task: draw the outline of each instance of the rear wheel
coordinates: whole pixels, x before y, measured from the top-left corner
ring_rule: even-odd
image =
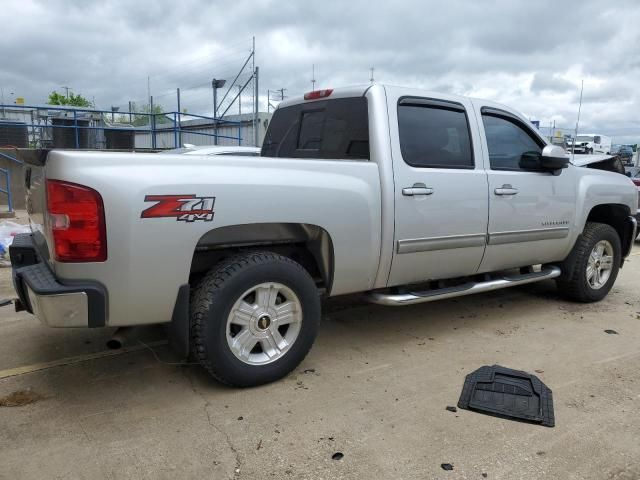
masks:
[[[213,268],[202,280],[194,292],[191,302],[191,334],[192,348],[200,363],[216,378],[226,384],[244,387],[258,385],[279,379],[295,368],[304,358],[310,349],[317,333],[320,320],[320,299],[314,281],[303,267],[290,259],[270,252],[260,252],[236,256]]]
[[[595,222],[588,222],[581,236],[577,241],[571,256],[573,260],[573,272],[571,277],[557,282],[561,293],[571,299],[580,302],[593,302],[598,301],[605,297],[612,287],[616,279],[621,261],[621,245],[619,237],[615,229],[609,225]]]

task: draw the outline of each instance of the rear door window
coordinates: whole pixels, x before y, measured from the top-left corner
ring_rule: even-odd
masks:
[[[408,164],[415,167],[429,168],[474,169],[474,162],[468,121],[464,107],[458,103],[437,101],[422,99],[405,98],[401,100],[398,106],[398,115],[400,146],[403,160]]]
[[[366,97],[354,97],[352,98],[334,99],[298,104],[276,110],[266,134],[262,149],[262,156],[272,157],[369,160],[368,108]]]

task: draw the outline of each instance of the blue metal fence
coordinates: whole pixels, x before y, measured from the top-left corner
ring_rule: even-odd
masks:
[[[7,195],[8,212],[13,213],[13,205],[11,189],[11,174],[9,169],[0,168],[0,174],[4,174],[5,183],[5,188],[0,188],[0,193],[3,193]]]
[[[0,185],[4,184],[4,188],[0,187],[0,193],[6,194],[7,198],[8,212],[11,213],[13,212],[13,201],[11,187],[11,173],[10,169],[0,168]],[[0,158],[4,158],[10,161],[18,164],[23,166],[23,162],[17,158],[5,153],[0,152]],[[4,176],[4,182],[2,182],[2,176]]]
[[[128,131],[133,134],[142,133],[150,135],[152,150],[157,148],[156,136],[160,133],[173,133],[173,148],[179,148],[183,132],[217,139],[228,139],[241,146],[242,122],[180,112],[147,113],[143,112],[114,112],[105,110],[76,108],[56,105],[37,106],[21,105],[0,105],[0,110],[15,112],[13,116],[5,117],[0,124],[5,127],[28,128],[29,147],[36,148],[56,147],[48,134],[49,130],[62,129],[62,132],[72,130],[73,148],[80,148],[84,146],[81,140],[84,132],[112,130]],[[218,128],[237,130],[237,135],[223,135],[218,132]],[[100,148],[99,141],[94,144],[83,147]],[[142,120],[142,125],[131,124],[134,117],[138,123]],[[214,128],[214,133],[202,132],[208,128]],[[116,116],[125,122],[114,122]],[[111,116],[111,124],[107,119]],[[56,119],[61,121],[56,123]]]

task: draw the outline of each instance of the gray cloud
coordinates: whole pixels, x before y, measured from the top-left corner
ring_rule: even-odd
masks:
[[[221,3],[202,0],[164,1],[157,0],[84,2],[57,0],[4,0],[2,13],[3,40],[0,44],[0,87],[25,97],[29,103],[43,103],[51,90],[67,85],[105,107],[145,100],[148,75],[153,96],[168,109],[175,109],[175,89],[180,86],[184,104],[191,112],[211,113],[211,77],[231,78],[248,53],[252,35],[256,37],[262,108],[266,108],[266,89],[286,88],[289,95],[298,95],[311,88],[311,64],[315,64],[318,87],[368,82],[371,65],[377,81],[490,98],[510,105],[547,124],[554,120],[570,129],[575,125],[578,87],[583,78],[585,83],[581,123],[587,129],[640,140],[640,99],[633,81],[640,77],[640,62],[637,51],[640,40],[640,3],[630,0],[607,2],[592,0],[558,2],[545,0],[535,2],[491,1],[422,1],[376,2],[327,0],[321,3],[242,0]]]
[[[563,93],[569,91],[573,91],[577,88],[574,84],[556,75],[552,75],[538,72],[534,74],[533,80],[530,88],[532,93],[553,92]]]

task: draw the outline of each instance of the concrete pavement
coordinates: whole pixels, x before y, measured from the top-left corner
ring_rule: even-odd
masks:
[[[419,306],[394,308],[361,304],[351,298],[327,302],[319,339],[304,363],[291,376],[268,386],[242,390],[227,388],[215,382],[197,365],[180,365],[164,346],[37,371],[0,380],[0,397],[28,388],[45,398],[22,407],[0,407],[0,479],[186,478],[245,479],[279,478],[326,479],[396,478],[401,479],[540,479],[640,479],[640,314],[640,248],[636,247],[611,294],[599,304],[583,305],[560,301],[552,282]],[[484,364],[496,364],[537,373],[554,392],[556,428],[547,428],[464,411],[448,412],[444,407],[456,404],[466,374]],[[103,351],[111,330],[52,330],[39,325],[30,315],[0,308],[0,369],[4,370]],[[133,343],[162,339],[161,328],[142,330]],[[8,268],[0,269],[0,298],[11,295]],[[452,463],[453,471],[443,471],[441,463]],[[331,460],[336,451],[344,455],[341,460]],[[618,334],[605,334],[604,329],[614,329]]]

